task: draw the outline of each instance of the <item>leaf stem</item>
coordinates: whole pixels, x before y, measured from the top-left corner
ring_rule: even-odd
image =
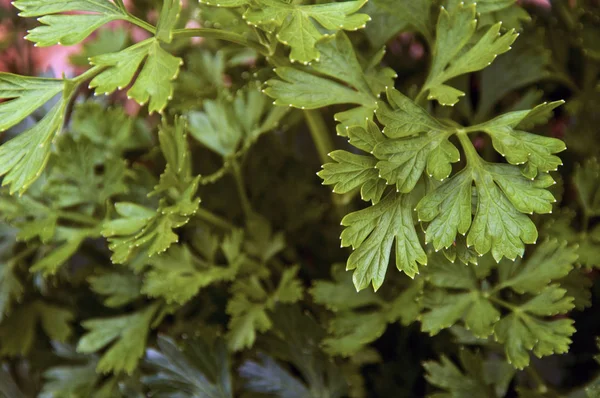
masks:
[[[152,25],[147,22],[142,20],[126,11],[127,12],[127,16],[126,20],[131,23],[153,34],[153,35],[156,34],[156,28]]]
[[[304,115],[306,120],[314,143],[320,159],[323,164],[329,162],[329,153],[334,150],[334,145],[322,116],[318,110],[305,110]]]
[[[58,210],[57,213],[59,217],[68,220],[92,226],[96,226],[99,224],[99,220],[93,217],[89,216],[79,213],[72,212],[60,210]]]
[[[265,56],[270,55],[266,48],[259,43],[248,39],[242,35],[237,33],[217,29],[207,28],[196,28],[192,29],[175,29],[172,33],[174,38],[199,37],[212,38],[231,42],[255,49],[256,51]]]
[[[34,253],[39,247],[37,246],[28,246],[23,250],[13,257],[10,260],[8,264],[11,267],[17,265],[20,261]]]
[[[106,66],[96,65],[98,66],[94,66],[86,71],[80,75],[71,79],[70,80],[76,85],[78,85],[91,78],[94,77],[107,67]]]
[[[329,155],[335,148],[328,129],[319,110],[304,110],[304,115],[309,128],[310,133],[322,164],[328,163],[330,160]],[[335,206],[343,206],[348,204],[359,191],[360,190],[353,190],[353,191],[340,195],[332,193],[332,201]]]
[[[231,230],[235,228],[233,224],[209,211],[200,207],[196,210],[195,216],[213,225],[214,226],[224,230]]]
[[[519,308],[516,306],[504,300],[498,298],[493,295],[489,295],[488,298],[489,300],[498,304],[514,312],[518,312]]]
[[[456,134],[459,140],[467,158],[467,164],[474,166],[480,166],[482,159],[470,139],[467,135],[467,131],[460,129]]]
[[[246,215],[250,215],[252,212],[252,208],[248,197],[245,189],[243,177],[238,161],[233,157],[230,161],[231,167],[236,184],[237,189],[239,193],[241,203],[243,210]]]

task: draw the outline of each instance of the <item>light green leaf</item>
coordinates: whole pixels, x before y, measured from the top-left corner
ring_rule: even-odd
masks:
[[[567,276],[573,268],[574,264],[578,257],[576,246],[567,246],[566,242],[560,243],[555,240],[549,240],[540,244],[524,264],[516,264],[500,268],[501,286],[509,287],[519,293],[529,293],[536,294],[543,290],[547,286],[549,282],[554,281]]]
[[[529,351],[533,350],[533,352],[537,357],[541,357],[554,354],[562,354],[567,352],[571,341],[570,337],[575,331],[572,320],[568,319],[550,320],[548,321],[533,317],[524,312],[514,312],[501,320],[495,327],[494,333],[498,342],[505,344],[506,355],[509,361],[515,368],[522,369],[529,365],[530,360]]]
[[[166,43],[170,43],[172,40],[172,31],[177,23],[181,10],[182,6],[182,2],[179,0],[163,0],[163,5],[162,9],[157,26],[156,37],[160,40]]]
[[[111,272],[97,276],[92,276],[87,279],[91,288],[95,293],[106,297],[103,302],[105,306],[113,308],[119,307],[127,304],[135,300],[140,296],[141,282],[139,277],[131,273],[117,272]]]
[[[342,225],[346,226],[341,236],[343,247],[351,246],[355,250],[350,256],[347,263],[347,270],[355,270],[353,280],[357,290],[362,290],[372,283],[375,290],[379,289],[383,282],[387,268],[393,243],[396,241],[395,260],[398,269],[413,277],[419,272],[417,264],[427,264],[427,257],[421,246],[414,225],[410,195],[390,193],[379,203],[362,210],[346,215],[342,221]]]
[[[149,269],[145,272],[142,292],[151,297],[162,297],[169,303],[176,303],[181,305],[188,301],[196,295],[200,289],[216,282],[233,280],[239,267],[239,262],[234,263],[231,267],[226,267],[208,264],[201,268],[194,260],[188,246],[182,245],[175,245],[165,253],[151,258],[149,262]]]
[[[89,88],[95,88],[96,94],[109,94],[117,89],[121,89],[129,85],[141,63],[145,60],[144,64],[134,83],[128,91],[128,95],[142,105],[149,101],[149,112],[162,112],[171,98],[173,91],[172,81],[177,77],[182,60],[172,55],[164,50],[157,39],[151,38],[138,43],[120,52],[100,55],[89,59],[92,65],[104,66],[108,68],[96,76],[89,84]]]
[[[96,236],[98,233],[92,230],[80,229],[72,229],[62,228],[58,230],[57,240],[61,242],[60,246],[48,253],[40,260],[36,262],[31,266],[30,271],[33,273],[40,272],[45,276],[56,274],[61,266],[67,262],[78,250],[84,239],[91,236]]]
[[[387,327],[387,320],[381,312],[360,313],[354,312],[345,312],[333,319],[329,325],[329,330],[335,332],[335,336],[326,338],[322,341],[327,352],[333,355],[341,355],[347,357],[356,353],[366,345],[378,339],[385,331]]]
[[[10,193],[18,192],[22,195],[28,188],[40,175],[49,159],[52,142],[54,138],[62,128],[65,106],[65,102],[61,99],[37,124],[0,146],[0,176],[4,175],[2,185],[10,185]],[[17,118],[12,120],[21,120]]]
[[[359,62],[351,42],[345,34],[341,32],[336,35],[317,44],[317,48],[321,54],[321,58],[318,63],[314,63],[309,67],[298,68],[288,67],[278,67],[275,71],[280,78],[267,81],[268,87],[263,91],[269,96],[275,98],[275,104],[289,106],[304,109],[314,109],[337,104],[355,104],[361,106],[334,114],[335,121],[341,122],[336,128],[339,135],[346,135],[348,128],[358,125],[366,127],[366,122],[372,120],[373,113],[377,106],[377,96],[386,86],[381,87],[379,80],[370,78],[374,75],[396,76],[392,69],[371,65],[365,67]]]
[[[178,242],[178,235],[173,230],[184,226],[197,209],[201,199],[193,197],[198,185],[198,179],[195,179],[174,205],[168,206],[164,203],[155,211],[129,203],[116,203],[116,211],[121,217],[104,223],[102,235],[108,238],[110,248],[113,252],[112,261],[120,264],[128,261],[134,252],[143,247],[147,249],[148,257],[164,252],[174,243]],[[138,212],[132,214],[123,209],[137,207]],[[152,216],[148,215],[152,212]]]
[[[290,59],[293,62],[297,61],[306,64],[314,60],[319,61],[320,52],[315,46],[317,42],[325,37],[315,25],[314,21],[324,28],[335,33],[339,30],[357,30],[364,27],[366,22],[370,19],[368,15],[355,13],[367,2],[362,0],[310,5],[299,5],[276,0],[260,0],[257,8],[251,7],[244,14],[244,19],[250,24],[261,28],[269,32],[277,32],[276,37],[282,44],[291,46]],[[233,1],[235,6],[238,1]]]
[[[323,170],[317,173],[323,180],[323,185],[334,185],[333,192],[341,194],[349,192],[359,187],[361,188],[361,195],[363,199],[372,200],[374,204],[378,203],[382,196],[386,186],[385,181],[378,177],[378,173],[375,167],[377,160],[371,156],[365,156],[353,154],[342,150],[335,150],[328,155],[337,163],[328,163],[323,166]]]
[[[475,182],[477,190],[477,210],[467,238],[467,245],[472,246],[480,254],[484,254],[491,250],[494,258],[499,261],[503,256],[513,260],[518,256],[522,256],[524,252],[524,244],[532,244],[536,242],[538,235],[535,225],[528,216],[518,211],[495,183],[491,174],[479,174]]]
[[[435,131],[413,137],[385,141],[375,146],[374,155],[380,160],[376,165],[381,178],[385,179],[390,184],[395,184],[398,192],[408,193],[413,190],[426,168],[429,175],[442,181],[450,175],[452,168],[451,163],[457,162],[460,158],[459,150],[447,140],[452,133],[443,133]]]
[[[125,371],[130,374],[136,369],[138,361],[144,353],[147,337],[154,317],[158,308],[157,304],[153,304],[134,313],[110,318],[101,318],[84,321],[82,325],[88,332],[78,341],[77,351],[83,353],[93,353],[114,342],[102,356],[95,371],[101,373]]]
[[[420,133],[437,132],[447,131],[447,127],[443,125],[433,117],[424,109],[397,90],[389,88],[386,92],[388,101],[391,106],[391,108],[381,101],[378,103],[377,118],[384,126],[383,133],[390,138],[400,138],[409,137]]]
[[[73,45],[82,41],[101,26],[109,22],[120,19],[127,19],[127,14],[113,3],[107,0],[84,0],[52,2],[36,0],[18,0],[13,3],[15,7],[22,11],[18,14],[23,17],[42,17],[36,19],[43,24],[29,31],[26,39],[35,42],[37,46],[45,47],[58,44],[67,45]],[[66,12],[78,12],[78,14],[69,14],[51,15]]]
[[[510,46],[519,35],[512,30],[500,35],[501,23],[495,24],[475,43],[469,48],[468,44],[472,41],[477,25],[475,4],[451,3],[448,9],[442,7],[438,19],[431,71],[421,92],[429,92],[428,99],[435,99],[442,105],[454,105],[464,93],[443,83],[455,77],[480,70],[491,64],[496,56],[510,50]]]
[[[0,73],[0,98],[10,100],[0,103],[0,131],[4,131],[20,122],[33,112],[58,94],[62,92],[64,88],[64,81],[59,79],[53,79],[21,76],[7,73]]]
[[[547,172],[556,170],[562,163],[559,157],[553,155],[566,149],[564,142],[559,139],[532,134],[518,129],[531,126],[547,120],[551,115],[552,110],[563,103],[563,101],[556,102],[540,105],[532,110],[512,112],[503,115],[484,123],[471,127],[470,131],[483,131],[491,136],[494,147],[509,163],[517,165],[527,163],[523,174],[530,178],[534,178],[540,172]]]
[[[432,242],[435,249],[447,248],[452,246],[458,233],[463,235],[467,233],[471,225],[472,217],[471,211],[472,203],[472,179],[468,172],[460,172],[445,183],[425,196],[417,205],[417,209],[420,221],[429,222],[425,232],[427,242]]]
[[[222,96],[217,100],[205,100],[203,103],[204,111],[192,111],[188,113],[189,126],[190,132],[194,138],[210,149],[224,157],[232,156],[240,147],[242,143],[246,149],[261,135],[277,127],[282,117],[287,114],[287,109],[273,106],[268,102],[267,97],[256,88],[249,85],[238,91],[234,97],[230,99]]]

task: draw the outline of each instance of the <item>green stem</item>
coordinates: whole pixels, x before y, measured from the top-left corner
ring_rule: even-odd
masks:
[[[481,156],[480,156],[469,137],[467,135],[467,131],[463,130],[459,130],[456,135],[459,140],[467,158],[467,164],[471,166],[478,166],[481,164],[482,160]]]
[[[420,91],[415,99],[415,103],[421,106],[422,106],[426,103],[425,102],[427,90],[424,85],[423,87]]]
[[[328,154],[335,149],[327,127],[320,112],[316,110],[305,110],[304,113],[312,138],[317,150],[320,160],[324,164],[330,161]]]
[[[11,258],[9,262],[9,266],[12,267],[19,263],[23,259],[28,257],[36,251],[39,247],[37,246],[29,246]]]
[[[548,393],[548,388],[545,382],[534,367],[535,366],[531,365],[526,367],[527,372],[534,381],[536,383],[538,391],[544,395],[547,391]]]
[[[207,28],[196,28],[194,29],[175,29],[172,33],[174,38],[199,37],[212,38],[231,42],[255,49],[256,51],[265,56],[269,55],[267,49],[259,43],[249,39],[237,33],[217,29]]]
[[[304,115],[321,163],[324,164],[330,161],[329,155],[335,148],[328,129],[319,110],[304,110]],[[359,189],[347,193],[339,195],[332,192],[332,201],[336,207],[347,205],[359,191]]]
[[[70,80],[75,84],[78,85],[89,79],[94,77],[104,70],[107,67],[98,65],[89,69],[80,75]]]
[[[57,212],[59,217],[68,220],[92,226],[97,226],[100,221],[95,218],[82,214],[73,212],[58,210]]]
[[[152,25],[147,22],[142,20],[127,12],[127,16],[126,20],[131,23],[153,34],[153,35],[156,34],[156,28]]]
[[[498,304],[514,312],[520,311],[518,307],[508,302],[498,298],[492,295],[489,295],[488,298],[489,300]]]
[[[239,193],[241,204],[244,212],[248,217],[252,212],[252,208],[248,197],[245,189],[243,177],[241,170],[238,163],[237,159],[231,159],[230,161],[231,167],[236,184],[237,189]]]
[[[203,208],[200,208],[196,211],[195,216],[213,225],[214,226],[224,230],[231,230],[235,228],[233,224],[226,220],[222,218]]]

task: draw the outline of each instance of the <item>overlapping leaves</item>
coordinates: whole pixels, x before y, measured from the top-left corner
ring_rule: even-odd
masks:
[[[567,352],[571,342],[570,337],[575,331],[572,319],[553,319],[555,315],[567,313],[575,307],[574,300],[560,284],[562,279],[568,275],[577,259],[576,248],[556,241],[546,241],[538,246],[533,254],[525,261],[492,263],[488,258],[475,269],[459,263],[452,263],[438,259],[427,266],[426,280],[432,288],[426,289],[423,304],[429,310],[421,315],[422,330],[434,334],[453,325],[460,320],[475,337],[486,338],[493,334],[496,340],[503,344],[508,361],[519,369],[529,365],[529,351],[538,357]],[[513,299],[509,302],[503,300],[501,294],[505,288],[513,291]],[[498,283],[490,285],[490,277],[495,269],[499,274]]]
[[[480,255],[491,251],[497,262],[504,257],[512,259],[523,255],[525,243],[535,243],[538,236],[537,229],[527,214],[551,212],[554,196],[546,189],[555,183],[548,173],[562,163],[554,154],[565,149],[563,141],[529,133],[522,130],[546,121],[559,102],[541,105],[531,110],[511,112],[478,125],[466,128],[442,123],[396,90],[388,90],[389,105],[380,101],[376,117],[384,126],[382,135],[373,123],[366,129],[357,128],[349,130],[350,143],[369,154],[359,155],[337,150],[330,155],[338,162],[325,165],[320,174],[326,184],[335,184],[335,190],[345,193],[360,186],[363,199],[372,200],[373,206],[346,216],[341,223],[348,228],[342,234],[342,246],[353,246],[354,251],[348,259],[347,269],[356,269],[354,276],[357,289],[365,288],[371,281],[376,290],[383,282],[392,244],[396,236],[396,266],[411,276],[418,274],[418,263],[426,264],[427,260],[414,226],[413,207],[417,210],[419,220],[425,224],[426,241],[431,242],[436,251],[454,246],[458,234],[466,235],[466,245]],[[490,134],[495,147],[512,164],[494,164],[483,161],[466,134],[480,131]],[[430,178],[444,182],[430,185],[424,197],[415,196],[415,188],[425,172]],[[452,164],[460,161],[460,152],[450,137],[457,136],[467,160],[466,167],[448,179],[453,170]],[[385,195],[382,179],[397,189]]]
[[[335,37],[329,38],[316,45],[321,54],[319,62],[312,63],[310,67],[302,67],[283,66],[275,68],[275,72],[279,78],[267,81],[267,87],[264,92],[275,99],[275,104],[289,106],[304,109],[313,109],[336,104],[354,104],[360,106],[349,110],[337,113],[334,118],[341,123],[337,127],[338,134],[346,136],[349,126],[364,126],[366,120],[372,120],[373,113],[377,106],[377,96],[388,86],[392,86],[395,72],[388,68],[382,68],[378,65],[383,56],[383,52],[378,53],[370,64],[363,65],[358,59],[350,40],[344,33],[338,33]]]
[[[291,46],[290,58],[292,62],[298,61],[307,65],[311,61],[319,61],[321,54],[316,44],[326,37],[340,30],[356,30],[364,28],[370,17],[365,14],[357,13],[367,1],[363,0],[325,3],[313,5],[301,5],[279,0],[261,0],[254,2],[247,0],[203,0],[202,3],[224,7],[232,7],[249,6],[243,16],[247,23],[274,35],[279,42]]]

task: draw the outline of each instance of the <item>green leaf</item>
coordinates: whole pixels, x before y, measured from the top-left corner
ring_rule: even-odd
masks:
[[[0,73],[0,98],[10,100],[0,103],[0,131],[4,131],[20,122],[33,112],[58,94],[62,92],[64,88],[64,81],[59,79],[40,78],[23,76],[6,73]]]
[[[323,179],[323,185],[334,185],[333,192],[340,194],[349,192],[360,187],[362,200],[371,201],[375,204],[379,202],[386,188],[386,184],[384,180],[379,178],[377,170],[374,168],[378,161],[373,157],[353,154],[342,150],[335,150],[328,155],[337,163],[328,163],[323,166],[323,170],[316,174]]]
[[[16,264],[10,260],[4,261],[0,259],[0,324],[6,316],[9,315],[14,302],[20,300],[24,292],[24,286],[15,271]]]
[[[551,110],[561,105],[565,101],[558,101],[550,103],[544,103],[531,110],[512,112],[502,115],[484,123],[471,127],[470,131],[483,131],[491,136],[494,147],[509,163],[517,165],[527,163],[523,173],[529,178],[535,178],[539,172],[547,172],[556,170],[562,163],[559,157],[553,155],[566,149],[564,142],[558,139],[532,134],[518,129],[523,128],[529,128],[535,124],[546,122],[551,115]]]
[[[317,46],[321,54],[320,61],[316,63],[312,63],[310,67],[292,67],[286,66],[278,67],[274,70],[280,79],[272,79],[267,81],[267,88],[263,91],[271,97],[275,98],[275,104],[305,109],[314,109],[336,104],[354,104],[362,106],[351,110],[335,113],[334,118],[340,123],[336,128],[339,135],[346,135],[349,128],[357,125],[366,127],[365,122],[371,120],[374,111],[377,107],[376,97],[386,88],[380,85],[377,80],[369,79],[367,73],[371,75],[375,73],[384,74],[388,85],[394,84],[390,76],[395,76],[395,72],[388,68],[363,66],[359,61],[351,42],[343,32],[320,42]]]
[[[449,392],[448,396],[457,398],[482,397],[496,398],[505,394],[498,391],[504,391],[514,375],[514,369],[502,361],[490,359],[484,361],[480,355],[465,349],[461,349],[458,354],[464,372],[445,356],[441,357],[440,362],[429,361],[422,364],[427,372],[425,378],[431,384]]]
[[[151,391],[176,391],[179,397],[190,397],[233,398],[233,392],[230,371],[230,364],[226,347],[222,340],[217,340],[215,344],[208,344],[201,340],[197,339],[183,347],[178,346],[172,338],[160,334],[157,340],[158,350],[151,349],[146,361],[157,373],[143,379],[144,384],[149,387]]]
[[[551,54],[543,44],[543,35],[539,32],[529,32],[514,42],[512,50],[500,56],[488,67],[482,71],[481,80],[481,99],[478,105],[475,120],[485,120],[498,102],[511,92],[530,85],[542,79],[548,75],[548,71],[551,60]],[[480,7],[483,3],[478,1],[476,6]]]
[[[287,114],[287,109],[272,106],[258,88],[247,85],[245,89],[239,90],[233,98],[229,99],[223,96],[216,100],[207,100],[203,102],[204,111],[192,111],[187,114],[190,132],[195,139],[210,149],[224,157],[232,156],[239,148],[241,143],[243,148],[247,148],[263,134],[277,127],[283,116]]]
[[[127,14],[113,3],[107,0],[85,0],[50,2],[35,0],[17,0],[12,4],[22,12],[18,14],[22,17],[42,17],[36,19],[43,24],[28,32],[26,39],[35,42],[37,46],[45,47],[55,45],[73,45],[82,41],[102,25],[115,20],[128,18]],[[59,14],[66,12],[76,12],[79,14]]]
[[[350,277],[340,264],[336,264],[332,269],[333,282],[321,280],[314,282],[310,292],[315,302],[325,306],[332,311],[336,312],[374,305],[382,304],[381,298],[371,290],[364,290],[357,292],[353,285]]]
[[[139,360],[144,353],[148,333],[158,308],[157,304],[152,304],[134,313],[108,318],[91,319],[83,322],[82,326],[88,331],[78,342],[77,351],[83,353],[93,353],[113,343],[102,356],[96,368],[98,373],[119,372],[123,371],[130,374],[136,369]]]
[[[74,318],[74,314],[69,310],[50,304],[40,301],[34,301],[14,309],[9,316],[5,318],[0,326],[0,354],[8,356],[27,355],[30,351],[34,343],[36,336],[36,330],[39,324],[49,339],[64,342],[71,334],[72,330],[70,325]]]
[[[477,337],[484,338],[492,334],[494,324],[500,320],[500,313],[487,298],[482,295],[479,291],[474,290],[467,293],[454,294],[444,293],[440,291],[435,291],[425,295],[424,302],[424,306],[431,309],[421,316],[422,331],[427,332],[434,335],[447,328],[453,325],[458,321],[462,319],[466,327]],[[455,264],[459,267],[466,267],[461,264]]]
[[[99,55],[90,59],[92,65],[108,67],[90,81],[89,87],[94,88],[97,95],[103,94],[107,95],[118,89],[122,89],[130,84],[141,63],[145,60],[141,70],[127,94],[142,105],[149,101],[149,112],[162,112],[173,95],[173,87],[172,82],[178,75],[180,65],[184,62],[179,58],[174,56],[164,50],[157,39],[150,38],[119,52]]]
[[[170,43],[172,40],[172,32],[176,25],[181,11],[182,6],[182,2],[179,0],[164,0],[162,9],[157,26],[156,37],[160,40],[166,43]]]
[[[501,22],[496,24],[489,28],[477,42],[471,45],[477,25],[475,4],[469,4],[453,2],[448,9],[442,7],[439,16],[436,31],[436,39],[433,54],[432,66],[426,82],[421,92],[429,91],[428,99],[435,99],[442,105],[455,105],[465,93],[443,83],[455,77],[480,70],[491,64],[497,55],[507,52],[518,35],[512,30],[500,35]]]
[[[107,221],[103,224],[102,235],[108,238],[110,248],[113,252],[112,261],[121,264],[127,262],[135,252],[144,247],[149,257],[164,252],[174,243],[178,242],[179,238],[174,230],[187,224],[191,217],[198,209],[200,199],[194,197],[199,183],[199,176],[189,183],[181,193],[174,204],[169,205],[166,198],[161,199],[158,210],[153,210],[133,203],[121,202],[115,204],[115,209],[120,218]]]
[[[303,294],[302,284],[297,279],[298,265],[285,270],[282,274],[279,284],[275,292],[269,294],[254,275],[247,280],[238,280],[231,288],[232,296],[227,305],[227,313],[231,316],[228,327],[228,344],[231,350],[236,351],[250,347],[254,344],[257,332],[263,333],[272,328],[272,323],[268,311],[275,309],[276,303],[293,303],[301,299]]]
[[[571,341],[570,337],[575,331],[572,320],[568,319],[548,320],[544,320],[531,316],[525,312],[514,312],[501,320],[495,327],[495,335],[497,340],[501,343],[505,344],[505,348],[508,359],[513,366],[518,369],[522,369],[529,365],[530,360],[529,351],[532,350],[535,355],[540,358],[544,356],[555,354],[562,354],[567,352]]]
[[[10,185],[10,193],[18,192],[22,195],[40,175],[49,159],[52,141],[62,128],[65,106],[65,102],[61,99],[43,118],[39,123],[0,146],[0,176],[4,175],[2,185]],[[12,119],[10,123],[16,120],[20,120],[27,115],[21,114],[22,116]]]
[[[373,47],[381,47],[399,32],[413,29],[420,33],[427,39],[431,39],[431,0],[416,0],[408,2],[396,2],[392,0],[373,0],[368,2],[363,11],[369,15],[373,20],[365,27],[365,32]]]
[[[280,397],[299,398],[310,396],[310,392],[306,386],[289,372],[281,366],[270,356],[261,355],[259,361],[246,361],[239,369],[240,374],[248,381],[245,386],[248,390],[263,393],[275,394]]]
[[[250,7],[244,14],[244,19],[251,25],[259,27],[268,32],[276,32],[276,39],[283,44],[291,46],[290,58],[291,62],[300,62],[306,64],[314,60],[319,61],[320,57],[319,49],[315,46],[318,41],[322,40],[325,36],[315,25],[314,21],[324,28],[333,33],[342,30],[357,30],[363,28],[370,19],[368,15],[355,13],[367,2],[363,0],[328,3],[313,5],[299,5],[277,0],[259,0],[259,8]],[[220,5],[228,6],[227,2]]]
[[[429,222],[425,232],[426,236],[426,242],[432,242],[435,250],[451,247],[455,241],[457,233],[464,235],[468,232],[471,225],[472,217],[471,211],[472,191],[472,180],[467,172],[460,172],[438,188],[427,195],[418,203],[417,208],[419,219],[425,222]]]
[[[202,288],[220,281],[229,281],[235,279],[240,263],[236,262],[230,267],[219,266],[212,264],[206,264],[202,267],[196,262],[187,246],[183,245],[175,245],[165,253],[151,258],[149,262],[149,270],[145,272],[142,292],[151,297],[162,297],[169,303],[176,303],[181,305],[193,298],[198,292]]]
[[[130,303],[140,297],[141,282],[138,276],[131,273],[119,272],[112,272],[97,276],[92,276],[87,279],[91,288],[95,293],[103,296],[107,296],[103,303],[106,307],[116,308]]]
[[[578,257],[576,246],[567,246],[566,242],[561,243],[555,240],[548,240],[537,246],[537,248],[524,264],[515,264],[501,268],[500,276],[501,280],[501,286],[511,288],[517,292],[522,293],[529,293],[536,294],[545,289],[549,282],[557,280],[568,275]]]
[[[419,271],[418,264],[426,265],[427,257],[419,241],[414,225],[410,195],[390,193],[379,203],[368,208],[349,214],[343,218],[342,223],[346,227],[341,235],[343,247],[351,246],[355,250],[348,259],[347,270],[355,270],[353,280],[357,290],[362,290],[372,283],[375,290],[379,289],[384,280],[394,239],[396,241],[395,260],[398,269],[413,278]]]
[[[577,164],[573,178],[579,197],[579,199],[586,213],[590,216],[595,216],[600,215],[600,190],[597,183],[598,179],[600,176],[600,164],[596,158],[590,158],[583,164]]]

